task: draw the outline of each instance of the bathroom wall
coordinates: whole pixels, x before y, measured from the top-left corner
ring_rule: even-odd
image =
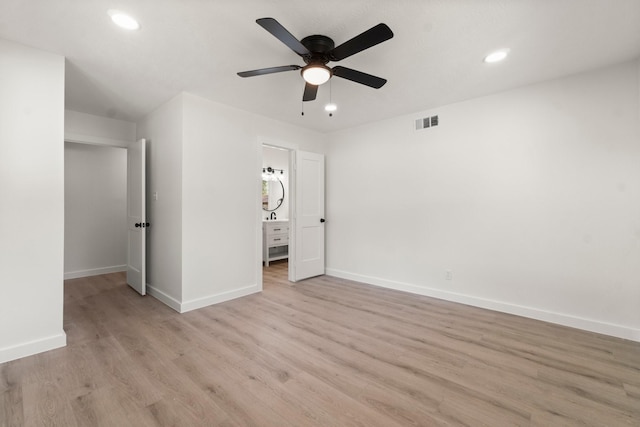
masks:
[[[289,167],[289,151],[287,150],[264,146],[263,149],[263,168],[271,167],[275,169],[281,169],[285,172],[283,174],[277,173],[278,178],[282,181],[285,191],[285,196],[282,205],[275,211],[277,219],[289,219],[289,207],[290,195],[289,178],[290,174]],[[271,212],[264,211],[264,217],[266,218],[270,217]]]

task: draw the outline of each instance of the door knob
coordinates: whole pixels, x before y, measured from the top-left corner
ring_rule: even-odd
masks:
[[[327,222],[326,221],[324,218],[320,218],[320,222],[323,223]]]

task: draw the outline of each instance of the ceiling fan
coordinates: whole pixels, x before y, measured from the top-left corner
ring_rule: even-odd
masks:
[[[339,61],[383,42],[393,37],[393,32],[386,24],[381,23],[360,34],[336,47],[332,39],[323,35],[314,35],[308,36],[299,41],[285,28],[273,18],[262,18],[256,20],[257,23],[300,56],[307,65],[303,66],[295,65],[286,65],[241,72],[237,73],[240,77],[248,77],[295,70],[301,70],[301,74],[305,82],[303,101],[311,101],[316,99],[318,86],[326,82],[333,76],[339,77],[377,89],[381,88],[388,80],[343,66],[335,66],[331,68],[326,65],[330,61]]]

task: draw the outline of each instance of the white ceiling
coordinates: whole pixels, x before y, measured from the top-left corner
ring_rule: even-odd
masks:
[[[640,0],[325,0],[319,1],[277,0],[1,0],[0,5],[0,37],[66,56],[67,60],[66,79],[66,109],[132,121],[136,121],[183,90],[228,105],[290,123],[322,131],[330,131],[431,108],[640,57]],[[323,108],[329,97],[329,85],[320,86],[317,101],[304,103],[305,116],[300,116],[303,81],[297,71],[240,79],[235,72],[280,65],[303,64],[302,59],[254,22],[260,17],[273,17],[299,39],[315,33],[331,37],[337,45],[383,21],[396,35],[390,40],[344,60],[338,64],[389,79],[379,91],[337,77],[331,80],[333,101],[338,104],[338,110],[330,119]],[[127,10],[140,21],[142,29],[129,33],[112,25],[107,9]],[[481,59],[493,49],[510,47],[512,55],[502,64],[487,65]]]

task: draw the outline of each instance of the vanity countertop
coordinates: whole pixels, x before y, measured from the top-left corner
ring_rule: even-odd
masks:
[[[281,223],[290,221],[287,219],[277,219],[271,220],[263,219],[263,223],[276,223],[280,222]]]

